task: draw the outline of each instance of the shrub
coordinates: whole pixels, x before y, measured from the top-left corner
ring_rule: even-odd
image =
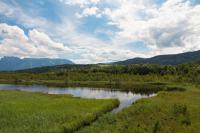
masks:
[[[181,124],[187,125],[185,126],[191,125],[191,121],[189,117],[187,116],[181,121],[183,123]]]
[[[185,115],[186,115],[187,111],[187,106],[183,104],[174,104],[173,109],[173,113],[176,115],[182,115],[180,114]]]

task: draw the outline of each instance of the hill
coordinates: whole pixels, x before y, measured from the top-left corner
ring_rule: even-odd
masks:
[[[186,63],[190,62],[199,61],[200,61],[200,49],[199,51],[189,52],[177,54],[165,55],[161,55],[150,58],[136,58],[130,59],[123,61],[115,62],[112,64],[120,64],[124,65],[133,64],[152,64],[169,65],[174,65]]]

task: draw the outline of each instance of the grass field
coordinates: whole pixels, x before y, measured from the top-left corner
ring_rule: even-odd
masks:
[[[95,100],[87,99],[75,98],[69,95],[52,95],[37,93],[26,92],[14,91],[0,91],[0,133],[41,133],[50,132],[54,133],[61,132],[69,132],[74,131],[83,126],[89,124],[93,121],[97,119],[97,117],[104,113],[109,111],[114,107],[118,105],[118,100]]]
[[[185,85],[181,85],[186,88],[186,91],[178,92],[162,92],[158,93],[158,96],[146,99],[140,100],[131,106],[116,114],[109,114],[105,115],[99,119],[90,126],[86,128],[79,130],[79,133],[137,133],[196,133],[200,131],[200,86],[189,85]]]

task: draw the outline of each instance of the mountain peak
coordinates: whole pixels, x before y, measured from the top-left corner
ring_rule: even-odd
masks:
[[[4,56],[4,57],[0,59],[0,71],[6,71],[15,70],[19,70],[33,68],[37,67],[52,66],[56,65],[71,64],[75,64],[71,61],[66,59],[57,59],[41,58],[27,58],[21,59],[17,57],[9,56]]]

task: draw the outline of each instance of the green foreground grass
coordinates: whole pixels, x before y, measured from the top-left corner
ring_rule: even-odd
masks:
[[[52,95],[37,93],[28,92],[12,91],[0,91],[0,132],[3,133],[41,133],[50,132],[54,133],[63,132],[70,132],[74,131],[83,126],[89,124],[102,114],[111,110],[118,105],[118,100],[95,100],[87,99],[75,98],[70,95]]]
[[[107,114],[100,118],[90,126],[89,126],[78,131],[80,133],[196,133],[200,131],[200,87],[192,85],[183,85],[186,89],[186,91],[178,92],[161,92],[155,97],[140,100],[131,106],[127,108],[116,114]]]

